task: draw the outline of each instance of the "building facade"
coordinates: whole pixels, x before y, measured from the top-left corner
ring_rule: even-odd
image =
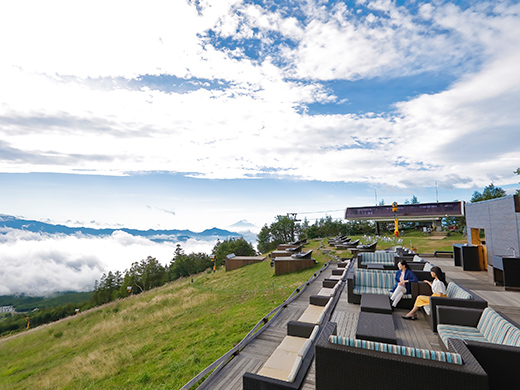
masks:
[[[490,281],[493,281],[493,256],[520,256],[520,202],[517,195],[511,195],[506,197],[473,203],[469,203],[465,205],[465,211],[468,240],[468,244],[475,245],[479,245],[484,244],[486,249],[487,268]]]

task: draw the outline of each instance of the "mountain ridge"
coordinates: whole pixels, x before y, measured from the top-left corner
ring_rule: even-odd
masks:
[[[239,233],[214,227],[197,233],[187,229],[150,229],[146,230],[126,228],[100,228],[100,229],[85,227],[71,227],[59,224],[54,224],[33,220],[23,219],[8,215],[1,214],[0,217],[0,228],[8,228],[28,231],[36,233],[60,234],[81,234],[93,236],[108,236],[117,231],[122,231],[131,235],[145,237],[155,242],[172,241],[185,241],[191,238],[203,239],[208,238],[220,238],[224,239],[234,237],[239,237],[244,236]]]

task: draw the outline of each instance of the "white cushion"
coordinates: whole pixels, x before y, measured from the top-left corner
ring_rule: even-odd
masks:
[[[313,330],[309,338],[312,342],[313,341],[315,340],[317,335],[319,331],[319,327],[320,326],[316,325]]]
[[[320,319],[322,319],[322,314],[324,311],[324,307],[315,305],[309,305],[302,315],[299,319],[299,321],[304,322],[316,324],[320,324]]]
[[[298,352],[290,352],[282,350],[277,348],[265,363],[263,368],[270,368],[285,372],[287,376],[292,368],[293,364],[298,356]]]
[[[324,296],[330,296],[334,295],[335,289],[331,288],[329,288],[323,287],[318,293],[317,295]]]
[[[306,340],[300,349],[298,353],[298,356],[303,357],[305,357],[306,354],[309,349],[312,345],[312,342],[308,339],[306,339]]]
[[[293,365],[292,369],[288,376],[287,381],[290,382],[294,382],[295,379],[299,371],[299,369],[302,363],[303,359],[301,356],[298,356],[296,360]]]
[[[282,342],[278,347],[277,349],[286,350],[284,351],[291,352],[298,352],[304,344],[307,339],[303,337],[291,336],[286,336],[282,341]]]

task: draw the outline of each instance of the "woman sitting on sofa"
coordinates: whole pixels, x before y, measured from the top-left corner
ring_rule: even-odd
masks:
[[[397,263],[399,270],[396,272],[395,279],[396,282],[394,288],[389,291],[394,292],[390,298],[392,302],[392,307],[395,308],[405,293],[406,294],[411,294],[411,282],[418,282],[418,279],[405,260],[401,260]]]
[[[423,280],[430,285],[432,290],[432,296],[446,297],[446,288],[447,284],[444,275],[442,271],[439,267],[435,266],[430,269],[430,272],[435,281],[431,282],[427,280]],[[413,320],[417,319],[416,313],[419,309],[419,308],[430,304],[430,297],[425,295],[419,295],[417,298],[411,311],[404,316],[402,316],[404,319]]]

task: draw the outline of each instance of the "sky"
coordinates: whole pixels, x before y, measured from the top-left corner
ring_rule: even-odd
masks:
[[[205,230],[214,226],[224,228],[242,219],[260,227],[287,213],[298,213],[298,218],[344,217],[345,207],[405,201],[415,195],[420,202],[470,200],[472,193],[492,183],[513,194],[519,186],[520,146],[518,139],[520,119],[520,5],[518,1],[416,1],[254,0],[119,1],[48,1],[1,2],[0,12],[0,213],[38,220],[82,226]]]

